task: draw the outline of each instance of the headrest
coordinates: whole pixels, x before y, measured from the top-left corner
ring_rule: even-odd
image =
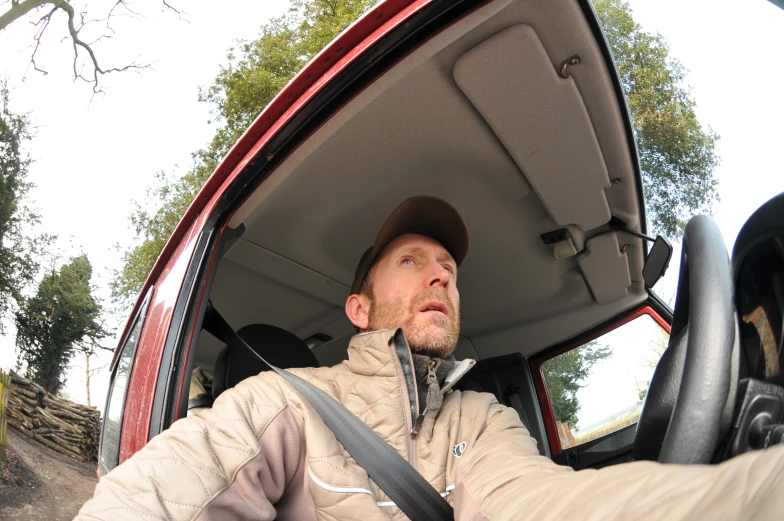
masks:
[[[285,330],[274,326],[261,324],[251,324],[236,331],[247,343],[257,353],[271,364],[281,368],[310,367],[319,367],[318,361],[305,343],[293,334]],[[270,368],[246,350],[224,345],[216,361],[213,383],[213,398],[217,398],[225,390],[233,387],[241,381]]]

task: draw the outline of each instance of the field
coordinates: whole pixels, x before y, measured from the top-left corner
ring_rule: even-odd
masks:
[[[602,437],[611,433],[617,431],[634,424],[638,421],[640,414],[640,410],[637,410],[620,417],[613,421],[590,431],[575,436],[575,440],[572,446],[576,446]]]

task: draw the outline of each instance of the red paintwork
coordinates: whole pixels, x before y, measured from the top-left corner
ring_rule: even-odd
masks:
[[[644,305],[626,317],[605,327],[589,336],[581,337],[556,350],[532,357],[529,361],[531,371],[540,406],[551,452],[553,456],[560,454],[562,451],[557,433],[556,423],[541,368],[542,364],[548,360],[582,345],[611,331],[643,315],[648,315],[656,321],[669,334],[671,330],[671,325],[650,306]]]
[[[205,184],[189,207],[159,256],[141,291],[130,317],[134,317],[142,305],[143,298],[151,286],[156,287],[148,310],[129,383],[122,429],[119,462],[123,461],[147,444],[154,395],[161,362],[162,353],[179,293],[199,235],[208,217],[215,208],[222,195],[243,169],[282,127],[325,86],[361,55],[389,33],[404,23],[414,14],[434,0],[386,0],[359,19],[310,62],[275,98],[262,112],[227,155]],[[121,336],[112,363],[113,367],[130,330],[130,319]],[[186,381],[186,375],[181,375],[180,394]]]
[[[178,393],[177,403],[181,403],[183,390],[189,389],[189,381],[190,375],[185,371],[180,376],[179,388]],[[198,315],[202,306],[207,300],[203,298],[206,287],[206,277],[199,291],[196,313]],[[190,351],[197,333],[195,328],[191,330],[185,354],[185,360],[188,360],[190,356]],[[217,260],[217,256],[215,255],[211,258],[207,273],[211,273],[215,262]],[[220,242],[222,236],[225,231],[225,227],[220,230],[218,241]],[[211,205],[214,205],[216,201],[212,201]],[[180,418],[175,417],[175,420]]]
[[[154,395],[161,362],[162,354],[175,304],[200,232],[204,222],[203,217],[194,224],[178,247],[155,283],[154,293],[148,309],[129,383],[123,417],[119,462],[124,461],[147,443]]]

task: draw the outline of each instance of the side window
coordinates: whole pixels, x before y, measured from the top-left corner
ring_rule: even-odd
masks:
[[[100,444],[99,458],[102,469],[105,474],[117,466],[119,455],[122,421],[128,384],[134,359],[142,328],[146,306],[145,302],[128,336],[117,361],[110,383]]]
[[[597,338],[547,360],[541,364],[542,375],[555,419],[561,449],[568,449],[599,438],[637,423],[653,371],[668,343],[669,333],[650,315],[644,314]]]

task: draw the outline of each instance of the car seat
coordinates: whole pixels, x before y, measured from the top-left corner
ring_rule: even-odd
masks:
[[[315,356],[304,342],[292,333],[272,325],[258,324],[253,324],[242,327],[237,332],[253,350],[270,363],[280,368],[319,367],[318,361]],[[222,392],[233,387],[241,381],[270,369],[245,349],[235,349],[228,345],[224,345],[216,359],[213,381],[213,398],[217,399]]]

